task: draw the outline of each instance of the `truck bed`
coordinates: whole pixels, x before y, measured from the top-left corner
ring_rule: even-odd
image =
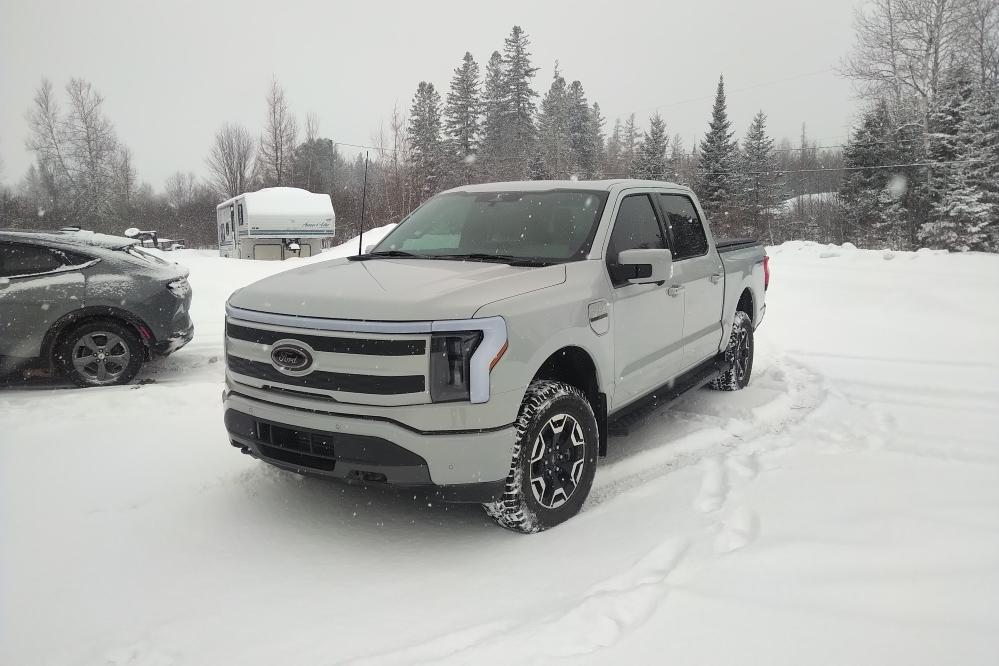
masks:
[[[750,247],[759,246],[763,245],[759,241],[749,238],[738,238],[734,239],[716,240],[715,245],[719,254],[733,251]]]

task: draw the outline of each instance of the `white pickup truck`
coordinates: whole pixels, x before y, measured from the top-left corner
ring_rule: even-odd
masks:
[[[429,492],[445,501],[480,502],[500,525],[532,533],[554,526],[578,512],[591,487],[598,457],[606,453],[608,428],[643,405],[665,402],[702,385],[730,391],[747,386],[752,371],[754,330],[763,318],[769,271],[764,247],[751,240],[716,242],[691,189],[653,180],[507,182],[461,187],[436,195],[412,213],[375,247],[358,256],[316,263],[275,275],[236,291],[227,302],[225,421],[231,443],[245,453],[276,466],[302,473]]]

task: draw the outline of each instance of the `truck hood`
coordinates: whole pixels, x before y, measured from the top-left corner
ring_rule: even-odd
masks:
[[[336,260],[320,262],[274,275],[238,290],[230,297],[229,303],[235,307],[278,314],[340,319],[394,321],[421,321],[471,318],[478,309],[489,303],[563,283],[566,275],[564,265],[541,267],[518,267],[488,262],[409,259],[376,259],[364,261]]]

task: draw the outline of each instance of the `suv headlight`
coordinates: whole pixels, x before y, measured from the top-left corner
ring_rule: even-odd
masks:
[[[443,402],[468,400],[470,396],[470,359],[483,338],[483,331],[460,332],[435,333],[431,335],[430,352],[429,390],[432,402]]]
[[[183,299],[190,295],[191,291],[190,285],[186,277],[173,281],[167,284],[167,288],[173,295],[179,299]]]

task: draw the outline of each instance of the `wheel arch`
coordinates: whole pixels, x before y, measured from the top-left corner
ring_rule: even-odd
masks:
[[[741,311],[747,314],[752,322],[756,322],[755,300],[752,291],[749,287],[745,287],[742,292],[736,307],[736,312]]]
[[[591,354],[581,346],[567,345],[552,353],[542,362],[533,376],[533,380],[546,379],[563,382],[581,390],[589,401],[597,419],[599,438],[598,453],[602,456],[606,456],[607,444],[607,404],[606,395],[601,392],[597,366]]]
[[[75,326],[90,320],[99,319],[109,319],[125,325],[135,331],[144,345],[147,358],[151,344],[155,343],[155,338],[150,327],[139,317],[126,310],[110,306],[89,306],[74,311],[65,315],[54,323],[45,334],[42,345],[42,357],[48,365],[52,365],[53,352],[65,333]]]

